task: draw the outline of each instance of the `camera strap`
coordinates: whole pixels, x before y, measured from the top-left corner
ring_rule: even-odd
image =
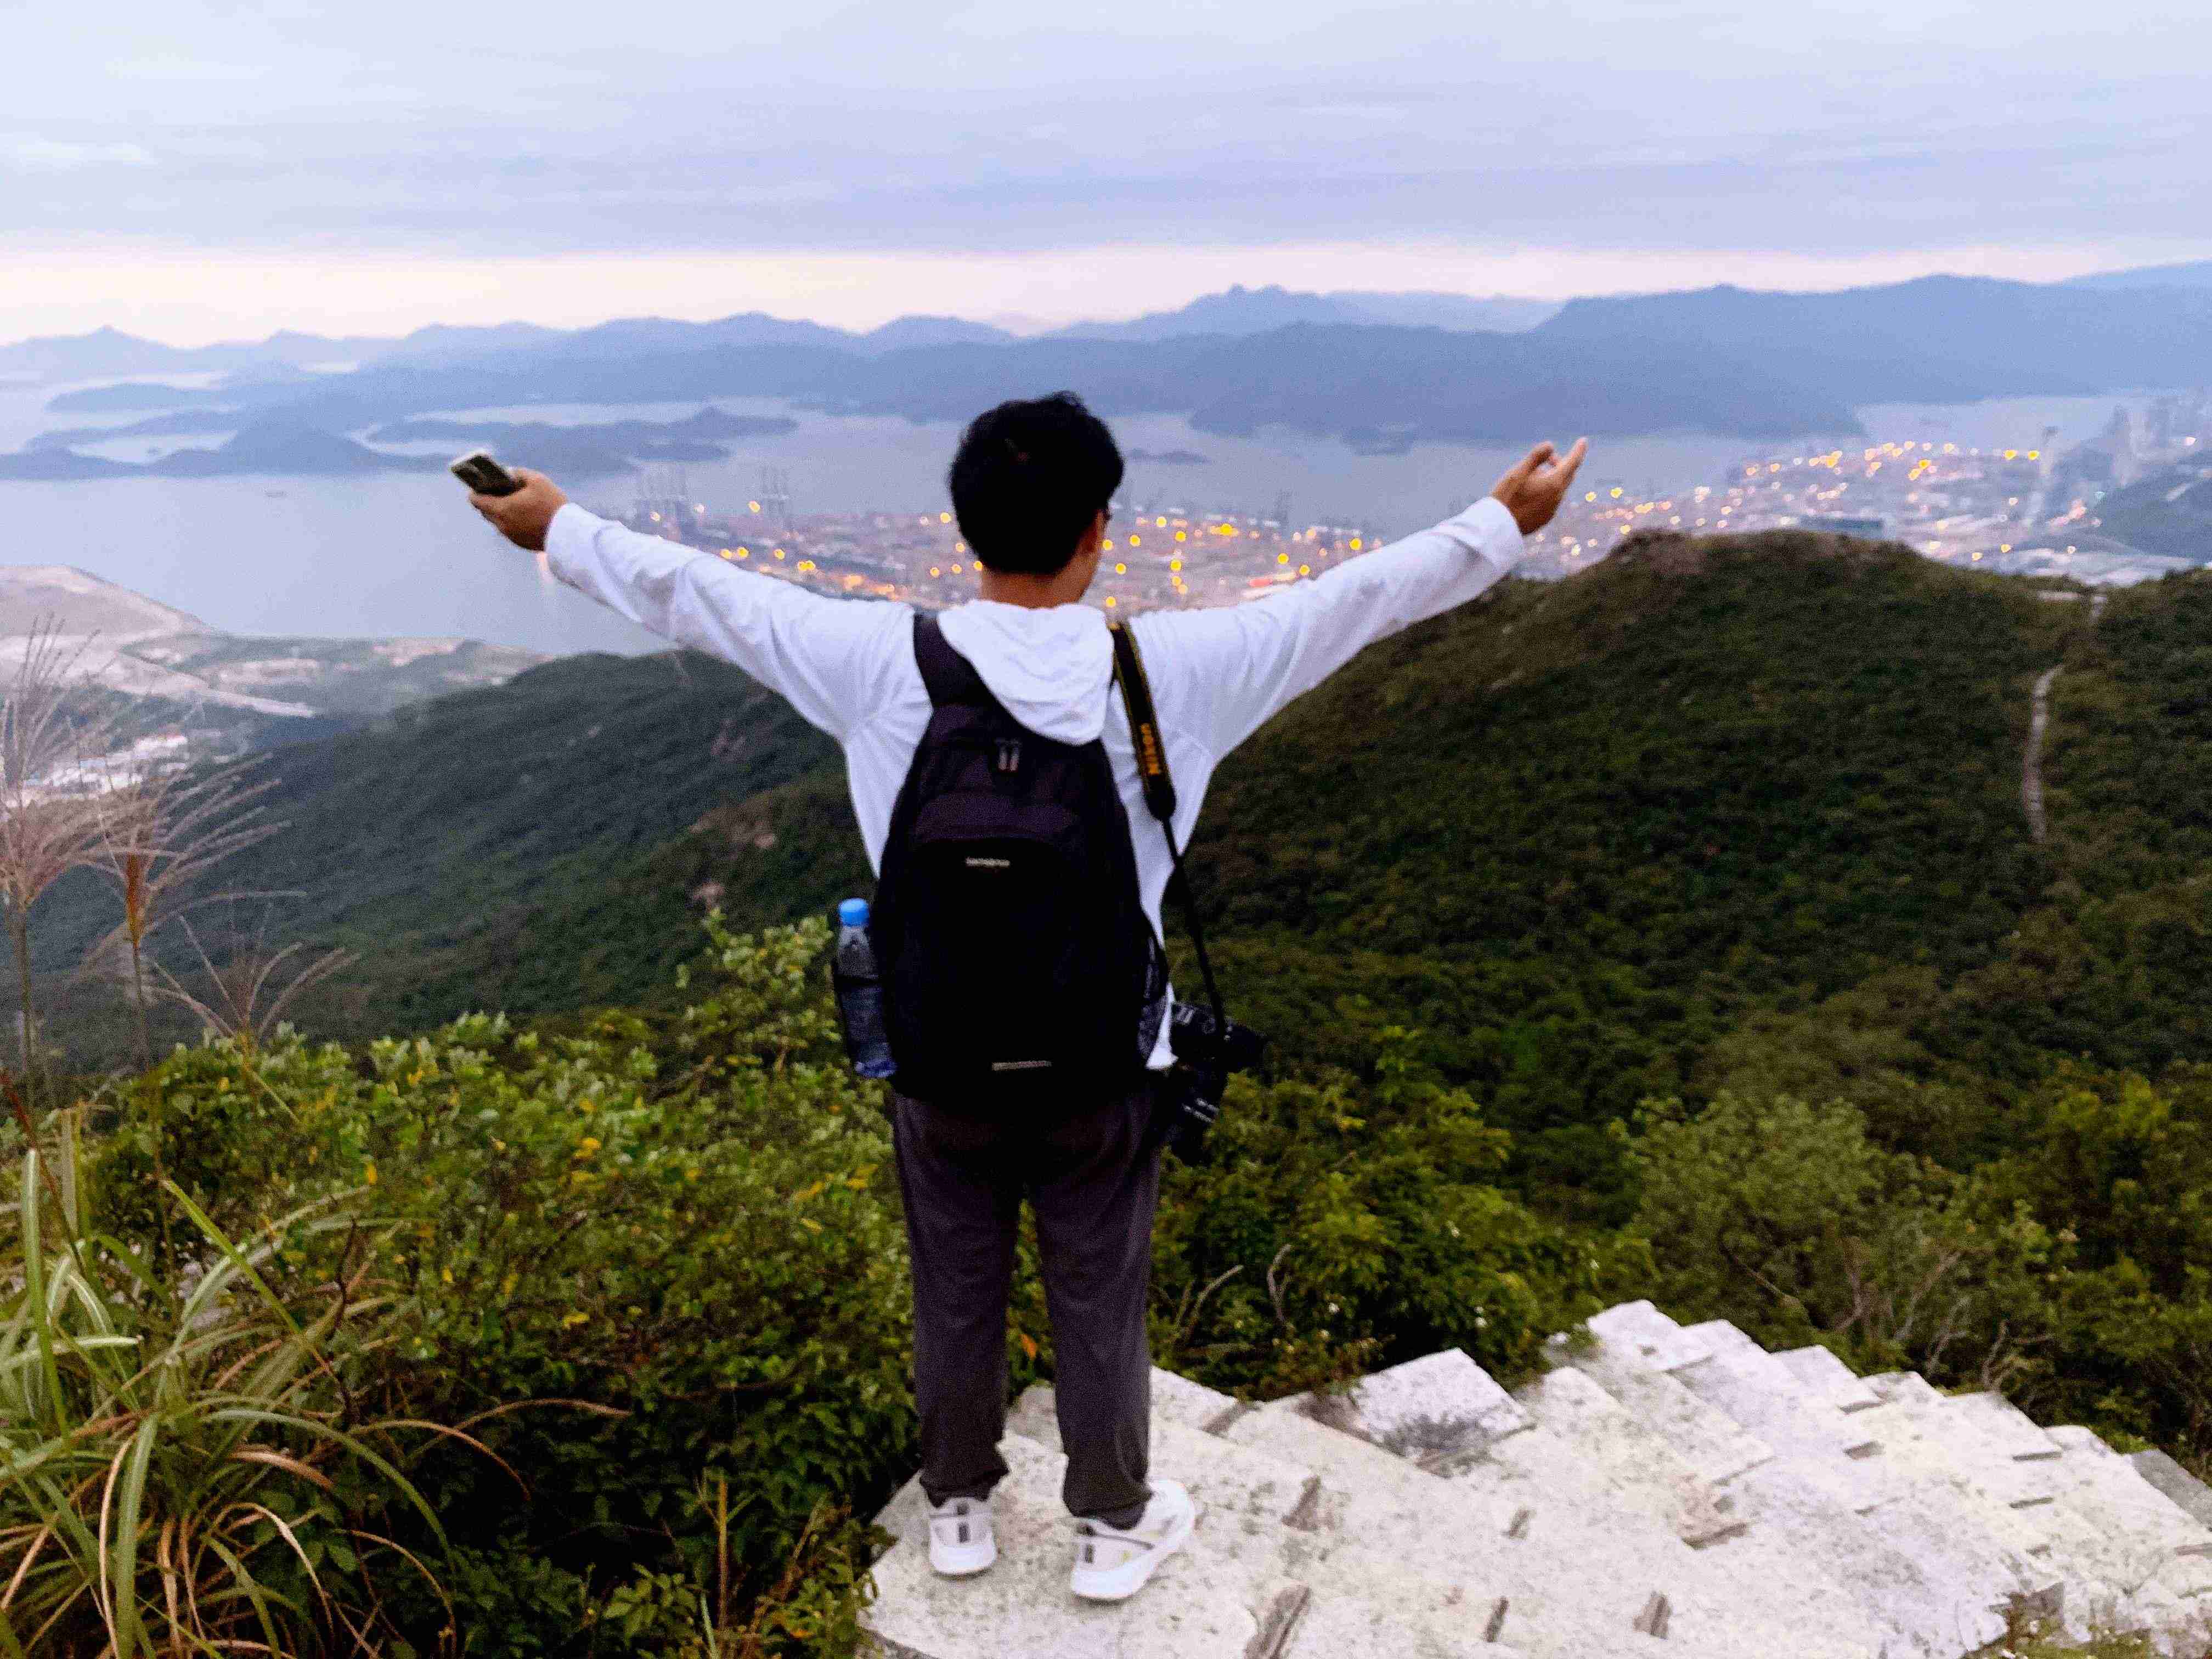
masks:
[[[1124,622],[1116,619],[1109,623],[1115,656],[1115,678],[1120,687],[1129,723],[1143,793],[1148,811],[1158,821],[1170,853],[1173,873],[1170,885],[1177,891],[1206,994],[1217,1022],[1225,1030],[1228,1018],[1208,957],[1198,905],[1188,878],[1173,825],[1177,800],[1149,684],[1133,633]]]

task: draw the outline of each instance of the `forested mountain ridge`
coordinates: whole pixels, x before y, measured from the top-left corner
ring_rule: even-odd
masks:
[[[1234,1010],[1277,1038],[1271,1076],[1233,1083],[1208,1164],[1169,1167],[1155,1253],[1154,1334],[1163,1364],[1266,1399],[1455,1346],[1504,1377],[1539,1365],[1546,1338],[1610,1303],[1648,1296],[1683,1322],[1728,1318],[1773,1349],[1824,1343],[1861,1370],[1917,1370],[1941,1389],[2002,1389],[2033,1413],[2212,1468],[2212,582],[2193,574],[2107,597],[1936,565],[1903,549],[1794,532],[1734,538],[1632,538],[1601,567],[1559,584],[1516,583],[1377,646],[1275,720],[1221,768],[1192,860]],[[392,1604],[409,1626],[524,1631],[501,1649],[568,1655],[591,1598],[715,1536],[687,1503],[702,1467],[729,1468],[745,1561],[786,1562],[822,1515],[867,1512],[911,1468],[905,1290],[879,1094],[840,1063],[822,965],[826,907],[869,884],[833,746],[744,675],[691,656],[571,659],[268,757],[271,813],[290,826],[225,869],[236,887],[303,890],[278,934],[360,950],[336,990],[294,1010],[312,1037],[185,1046],[147,1075],[87,1082],[117,1124],[96,1183],[149,1245],[161,1170],[240,1237],[309,1200],[374,1205],[416,1322],[394,1355],[426,1420],[478,1422],[499,1401],[589,1399],[613,1413],[596,1430],[548,1411],[499,1417],[498,1455],[533,1476],[531,1504],[465,1458],[424,1465],[449,1528],[468,1529],[455,1603]],[[57,971],[106,918],[82,887],[40,904],[36,926]],[[1053,1364],[1040,1291],[1024,1273],[1008,1341],[1018,1384]],[[2042,836],[2023,807],[2023,765],[2041,699]],[[830,1591],[872,1552],[848,1539],[806,1569]]]
[[[2074,936],[2093,915],[2106,945],[2133,951],[2142,908],[2196,903],[2187,859],[2208,787],[2187,758],[2195,690],[2172,684],[2212,590],[2189,578],[2118,596],[2100,623],[2030,582],[1953,571],[1899,550],[1781,532],[1738,539],[1637,538],[1596,570],[1560,584],[1510,583],[1486,603],[1382,643],[1279,717],[1221,769],[1192,856],[1233,994],[1297,1063],[1363,1064],[1382,1025],[1413,1025],[1444,1072],[1480,1087],[1536,1175],[1554,1152],[1581,1168],[1604,1128],[1649,1095],[1704,1091],[1732,1076],[1763,1023],[1816,1019],[1826,1003],[1912,978],[1921,1073],[1966,1065],[1984,1093],[2057,1052],[2153,1066],[2191,1048],[2197,993],[2153,971],[2148,1012],[2100,1014],[2095,956],[2034,1007],[2011,987],[2036,974],[2021,940]],[[692,945],[692,919],[711,902],[744,927],[816,911],[869,884],[831,745],[740,675],[696,659],[576,659],[413,712],[380,731],[278,751],[270,811],[294,825],[230,871],[235,885],[307,893],[292,927],[364,951],[349,1024],[418,1024],[477,1005],[535,1013],[651,997]],[[2062,660],[2048,758],[2052,841],[2036,846],[2020,808],[2020,769],[2033,680]]]

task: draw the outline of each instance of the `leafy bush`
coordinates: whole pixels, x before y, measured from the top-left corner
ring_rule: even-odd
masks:
[[[1656,1296],[1680,1319],[1729,1318],[1771,1347],[1826,1342],[1866,1369],[1917,1368],[1938,1382],[1992,1388],[2040,1374],[2049,1364],[2053,1294],[2070,1247],[2025,1204],[2010,1203],[1990,1184],[1875,1146],[1859,1109],[1841,1103],[1815,1107],[1787,1097],[1759,1100],[1724,1094],[1695,1115],[1671,1100],[1649,1108],[1636,1154],[1644,1175],[1640,1227],[1651,1243]]]
[[[1486,1367],[1508,1376],[1532,1369],[1543,1340],[1594,1312],[1641,1266],[1633,1248],[1540,1219],[1494,1184],[1510,1152],[1510,1138],[1484,1122],[1474,1100],[1413,1060],[1417,1035],[1395,1027],[1379,1034],[1384,1054],[1371,1086],[1345,1074],[1316,1081],[1237,1082],[1216,1133],[1212,1162],[1196,1169],[1170,1165],[1156,1250],[1156,1357],[1204,1381],[1267,1396],[1326,1383],[1442,1348],[1462,1346]]]
[[[2177,1067],[2160,1083],[2070,1067],[2021,1101],[2009,1124],[2010,1150],[1963,1173],[1878,1145],[1856,1107],[1724,1094],[1695,1115],[1670,1101],[1651,1108],[1636,1154],[1644,1178],[1640,1227],[1651,1243],[1655,1294],[1677,1317],[1729,1317],[1771,1346],[1823,1341],[1867,1370],[1911,1365],[1942,1384],[2008,1388],[2049,1419],[2086,1422],[2201,1462],[2212,1455],[2212,1066]]]
[[[493,1455],[433,1449],[416,1475],[452,1536],[451,1616],[463,1653],[664,1652],[672,1620],[697,1633],[702,1596],[744,1625],[763,1595],[781,1595],[755,1637],[762,1653],[809,1651],[850,1629],[872,1550],[848,1513],[867,1513],[905,1469],[913,1427],[907,1384],[908,1289],[885,1124],[876,1094],[842,1064],[817,969],[827,933],[820,922],[740,939],[714,923],[713,987],[665,1029],[615,1014],[568,1038],[515,1032],[502,1018],[471,1015],[432,1035],[350,1051],[285,1036],[257,1054],[223,1043],[179,1053],[153,1075],[157,1107],[118,1131],[100,1170],[108,1209],[158,1249],[148,1197],[156,1143],[183,1192],[273,1243],[272,1269],[304,1285],[331,1275],[332,1242],[280,1224],[300,1204],[338,1201],[378,1226],[374,1267],[405,1310],[392,1342],[369,1357],[364,1390],[396,1413],[468,1430]],[[441,1603],[399,1584],[393,1613],[417,1640],[433,1639],[448,1617]]]

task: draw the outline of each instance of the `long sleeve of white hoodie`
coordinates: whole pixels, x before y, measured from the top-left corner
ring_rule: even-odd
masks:
[[[555,576],[661,636],[731,662],[781,694],[843,746],[856,816],[872,864],[878,866],[893,805],[929,716],[928,697],[912,654],[912,609],[902,604],[831,599],[668,540],[637,533],[568,504],[553,519],[545,550]],[[1486,497],[1453,519],[1255,602],[1212,609],[1145,613],[1133,619],[1177,787],[1176,839],[1188,842],[1217,763],[1285,705],[1325,678],[1370,643],[1477,598],[1519,562],[1523,540],[1506,507]],[[1125,715],[1111,690],[1112,653],[1103,613],[1083,605],[1034,609],[978,599],[943,613],[943,631],[1015,718],[1042,735],[1072,744],[1103,738],[1135,834],[1141,898],[1156,930],[1170,865],[1162,837],[1150,830]]]

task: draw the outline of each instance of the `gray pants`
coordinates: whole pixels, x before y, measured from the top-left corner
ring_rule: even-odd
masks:
[[[1126,1097],[1079,1115],[1024,1127],[960,1116],[899,1095],[894,1099],[896,1160],[913,1261],[915,1385],[923,1455],[921,1484],[932,1504],[987,1496],[1008,1469],[1000,1455],[1007,1393],[1006,1328],[1020,1206],[1025,1197],[1034,1209],[1056,1361],[1055,1389],[1061,1438],[1068,1459],[1062,1498],[1073,1515],[1132,1525],[1148,1501],[1150,1359],[1146,1322],[1159,1156],[1149,1144],[1155,1091],[1149,1081]]]

